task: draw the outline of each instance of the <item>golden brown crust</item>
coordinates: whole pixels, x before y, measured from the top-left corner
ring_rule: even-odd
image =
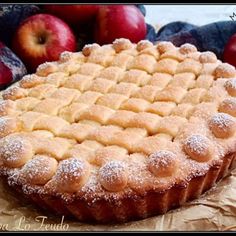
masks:
[[[218,60],[212,52],[199,53],[194,45],[185,44],[179,48],[168,42],[159,42],[156,46],[147,41],[141,41],[136,45],[125,39],[118,39],[111,45],[100,46],[95,44],[86,46],[82,52],[74,53],[66,52],[62,54],[59,61],[46,63],[38,67],[36,74],[25,76],[18,85],[5,91],[0,106],[0,173],[6,177],[9,184],[18,188],[35,201],[63,213],[72,214],[82,220],[94,220],[102,222],[117,221],[124,221],[164,212],[189,200],[198,196],[223,177],[234,158],[236,150],[235,95],[235,68]],[[119,207],[112,208],[112,204],[118,203]]]

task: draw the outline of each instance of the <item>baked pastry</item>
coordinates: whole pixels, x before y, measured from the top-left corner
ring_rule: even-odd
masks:
[[[163,213],[201,195],[223,177],[234,165],[236,149],[236,71],[234,67],[218,60],[212,52],[198,52],[194,45],[185,44],[178,48],[169,42],[158,42],[156,46],[148,41],[141,41],[136,45],[125,39],[117,39],[110,45],[101,46],[94,44],[85,46],[82,52],[73,53],[67,52],[62,53],[59,61],[45,63],[39,66],[35,74],[24,76],[20,83],[4,91],[0,107],[0,172],[10,185],[42,207],[64,215],[74,215],[79,221],[119,222],[142,218]]]

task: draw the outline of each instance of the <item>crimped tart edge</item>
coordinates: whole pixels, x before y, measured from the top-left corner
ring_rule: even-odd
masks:
[[[35,193],[25,195],[21,185],[15,185],[14,190],[20,193],[22,197],[26,198],[47,212],[54,213],[68,217],[74,217],[81,222],[94,223],[106,223],[106,224],[127,222],[133,220],[138,220],[157,215],[164,214],[170,210],[180,207],[187,202],[198,198],[205,192],[213,187],[218,182],[228,174],[236,167],[236,152],[226,155],[212,165],[206,173],[202,173],[198,175],[192,176],[189,179],[174,185],[168,189],[161,191],[149,190],[141,194],[134,193],[134,195],[124,196],[117,201],[110,201],[107,199],[102,198],[92,203],[78,197],[74,198],[73,200],[68,202],[60,196],[50,195]],[[5,175],[3,179],[7,182],[7,176]]]

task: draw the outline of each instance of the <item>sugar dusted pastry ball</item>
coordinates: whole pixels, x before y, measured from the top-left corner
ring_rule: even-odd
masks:
[[[176,169],[177,169],[179,163],[177,158],[175,154],[173,152],[165,150],[164,150],[151,154],[148,160],[148,165],[149,169],[155,176],[162,177],[166,177],[171,176],[176,173]]]
[[[73,53],[68,51],[65,51],[61,53],[59,58],[60,62],[66,62],[70,60],[70,58],[71,60],[74,54]]]
[[[27,140],[22,137],[18,136],[10,136],[10,135],[0,140],[0,158],[3,163],[8,167],[13,168],[17,168],[23,166],[27,161],[31,159],[33,155],[33,151],[31,143]]]
[[[84,56],[89,56],[91,53],[101,47],[96,43],[92,43],[94,44],[88,44],[83,47],[82,52]]]
[[[79,190],[86,182],[89,176],[90,172],[90,168],[89,164],[85,161],[81,160],[82,159],[72,157],[72,158],[67,159],[60,162],[58,168],[54,177],[55,180],[57,185],[57,189],[61,192],[75,192]]]
[[[234,78],[235,79],[230,79],[225,82],[224,86],[227,91],[229,94],[230,95],[234,97],[236,97],[236,79]]]
[[[199,58],[199,61],[202,63],[213,63],[217,62],[217,58],[215,54],[212,52],[208,51],[206,52],[202,52]]]
[[[102,186],[107,190],[113,192],[117,192],[122,190],[126,187],[128,179],[127,175],[127,171],[124,163],[123,163],[119,161],[110,161],[100,168],[99,173],[99,179]]]
[[[213,149],[212,144],[210,140],[204,136],[197,134],[193,135],[192,135],[186,139],[183,145],[184,150],[186,153],[186,154],[190,156],[190,158],[195,160],[199,162],[204,162],[209,161],[212,157]]]
[[[236,117],[236,98],[230,97],[232,98],[227,98],[224,100],[223,101],[219,106],[219,112],[221,112],[226,113],[235,117]]]
[[[137,50],[140,51],[144,50],[145,49],[153,46],[153,45],[150,41],[146,40],[141,40],[137,45]]]
[[[231,78],[236,76],[236,71],[234,67],[234,66],[231,65],[227,63],[223,63],[219,65],[215,68],[214,75],[218,78]]]
[[[197,48],[193,45],[188,43],[184,43],[186,44],[181,45],[179,51],[183,54],[187,54],[197,52]]]
[[[133,44],[132,43],[129,39],[119,38],[121,39],[116,39],[113,43],[113,47],[117,53],[118,53],[124,50],[128,50],[128,49],[132,48]]]
[[[37,155],[33,157],[33,159],[26,163],[26,165],[22,168],[21,172],[21,176],[25,181],[27,183],[38,185],[43,185],[45,184],[52,178],[56,171],[58,163],[57,162],[54,158],[48,156],[42,155]]]
[[[236,129],[236,119],[233,117],[225,113],[220,113],[216,114],[211,118],[209,122],[209,126],[213,134],[218,138],[226,138],[230,137],[235,133]]]
[[[161,41],[163,42],[158,42],[157,44],[157,48],[160,53],[161,54],[162,54],[168,51],[173,50],[175,49],[175,45],[174,47],[173,43],[165,41]]]

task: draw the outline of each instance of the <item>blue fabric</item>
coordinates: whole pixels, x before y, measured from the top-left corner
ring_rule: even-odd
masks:
[[[2,63],[11,70],[12,76],[12,82],[15,82],[21,79],[27,72],[25,65],[23,63],[8,47],[4,46],[0,48],[0,62]]]
[[[0,41],[4,42],[7,46],[10,46],[14,34],[17,28],[22,21],[28,17],[39,12],[40,10],[38,6],[32,5],[11,4],[0,4]]]
[[[189,43],[193,44],[197,47],[199,51],[212,51],[216,54],[219,59],[222,59],[223,50],[225,45],[231,36],[236,33],[236,21],[225,21],[217,22],[198,27],[198,26],[183,22],[178,21],[174,22],[168,24],[164,26],[157,32],[156,36],[155,41],[170,41],[178,47],[184,43]]]
[[[147,39],[152,42],[155,42],[156,40],[156,32],[155,28],[151,25],[150,24],[146,24],[147,33],[146,34],[146,39]]]
[[[0,42],[0,63],[2,66],[3,64],[5,68],[8,68],[8,72],[10,72],[11,76],[11,82],[7,84],[6,81],[4,81],[6,74],[1,74],[1,82],[0,89],[0,90],[4,89],[13,83],[21,79],[27,72],[26,68],[22,61],[6,46]],[[2,73],[2,71],[0,71],[0,73]]]

